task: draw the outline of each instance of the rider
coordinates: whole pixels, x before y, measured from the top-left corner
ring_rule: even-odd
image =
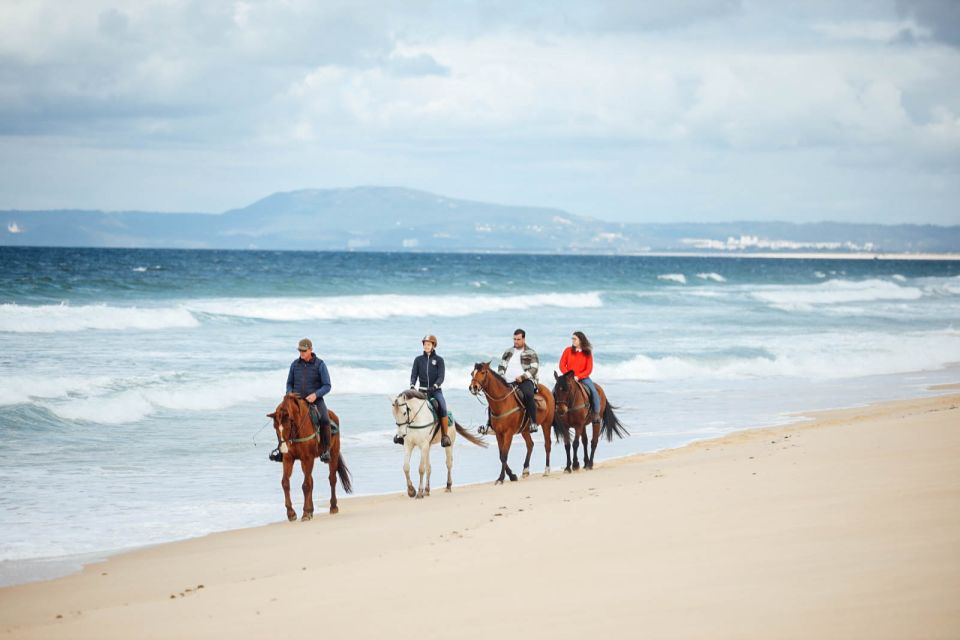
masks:
[[[537,378],[539,363],[537,353],[525,343],[525,330],[517,329],[513,335],[513,347],[504,352],[498,367],[498,373],[520,390],[529,420],[529,429],[531,433],[538,431],[535,397],[538,383]]]
[[[304,338],[298,342],[299,358],[291,363],[286,385],[286,393],[295,393],[308,404],[314,424],[319,422],[321,451],[320,460],[327,463],[330,459],[331,435],[331,424],[324,397],[331,389],[330,377],[325,363],[313,353],[311,340]]]
[[[559,367],[562,374],[573,371],[575,380],[579,380],[587,389],[590,396],[592,411],[589,421],[596,422],[600,420],[600,399],[593,382],[589,377],[593,368],[592,345],[582,331],[574,331],[572,337],[572,345],[564,350],[560,360]]]
[[[448,436],[448,415],[445,400],[441,388],[445,374],[445,366],[443,358],[436,353],[437,339],[434,335],[427,335],[422,338],[423,353],[415,358],[410,375],[410,386],[414,389],[419,382],[419,390],[427,395],[427,399],[436,399],[441,428],[441,447],[449,447],[451,442]]]

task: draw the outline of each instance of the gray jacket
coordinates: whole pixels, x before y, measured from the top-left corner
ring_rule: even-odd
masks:
[[[539,360],[536,352],[527,345],[521,353],[521,365],[524,371],[523,376],[536,384],[538,381]],[[502,376],[505,375],[509,361],[514,353],[513,347],[505,351],[497,368],[498,373]]]

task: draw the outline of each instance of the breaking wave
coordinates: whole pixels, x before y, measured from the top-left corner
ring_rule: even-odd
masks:
[[[73,306],[68,304],[31,306],[15,304],[0,304],[0,332],[21,333],[46,333],[73,332],[87,330],[159,330],[173,328],[190,328],[199,326],[198,320],[185,308],[148,308],[111,306],[106,304]]]
[[[673,273],[669,274],[663,274],[656,276],[659,280],[675,282],[682,284],[686,284],[687,280],[684,274],[676,274]]]
[[[753,298],[785,311],[804,311],[813,309],[816,305],[825,305],[855,302],[865,302],[891,300],[915,300],[923,297],[924,293],[920,288],[901,286],[889,281],[872,279],[861,281],[831,280],[817,285],[795,285],[787,287],[780,286],[760,288],[751,294]]]

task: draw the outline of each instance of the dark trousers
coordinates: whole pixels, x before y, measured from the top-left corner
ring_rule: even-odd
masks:
[[[530,380],[525,380],[517,386],[523,398],[523,403],[531,423],[537,423],[537,417],[535,397],[537,388],[534,382]]]
[[[431,389],[426,392],[428,399],[436,399],[438,406],[438,417],[448,417],[447,408],[444,396],[441,389]]]
[[[328,411],[323,398],[319,398],[313,403],[308,403],[311,420],[319,436],[321,453],[330,450],[332,436],[331,423]]]

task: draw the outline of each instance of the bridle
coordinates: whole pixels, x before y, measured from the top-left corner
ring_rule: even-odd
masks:
[[[417,429],[426,428],[434,425],[436,421],[432,421],[430,424],[418,425],[413,424],[423,409],[430,401],[428,397],[411,417],[411,410],[409,406],[407,397],[402,399],[402,394],[394,400],[394,407],[403,406],[405,417],[405,422],[398,422],[395,415],[395,423],[398,428],[406,427],[407,428]]]
[[[316,430],[309,436],[301,438],[295,437],[299,432],[296,422],[290,413],[285,407],[281,407],[281,409],[288,419],[290,437],[283,439],[282,432],[284,426],[283,419],[279,416],[277,417],[280,427],[278,431],[278,437],[282,443],[301,443],[309,441],[313,439],[318,438],[318,434]],[[310,419],[308,412],[307,419]],[[298,413],[300,408],[298,405]],[[309,408],[306,409],[309,413]]]
[[[584,386],[579,380],[572,380],[576,387],[582,394],[584,398],[584,403],[568,407],[568,402],[567,398],[572,395],[574,391],[568,381],[565,385],[565,392],[563,401],[558,396],[556,402],[557,416],[563,417],[570,413],[574,413],[587,408],[589,399],[589,395]]]
[[[482,383],[475,382],[476,374],[481,372],[484,379],[491,372],[489,368],[475,369],[474,376],[469,387],[470,393],[476,397],[482,406],[483,404],[479,395],[481,390],[487,402],[488,407],[491,400],[497,403],[505,400],[512,395],[517,402],[516,406],[501,414],[495,414],[490,409],[490,420],[500,419],[522,410],[525,408],[522,400],[519,394],[519,387],[508,384],[509,390],[504,396],[498,397],[491,394]]]

